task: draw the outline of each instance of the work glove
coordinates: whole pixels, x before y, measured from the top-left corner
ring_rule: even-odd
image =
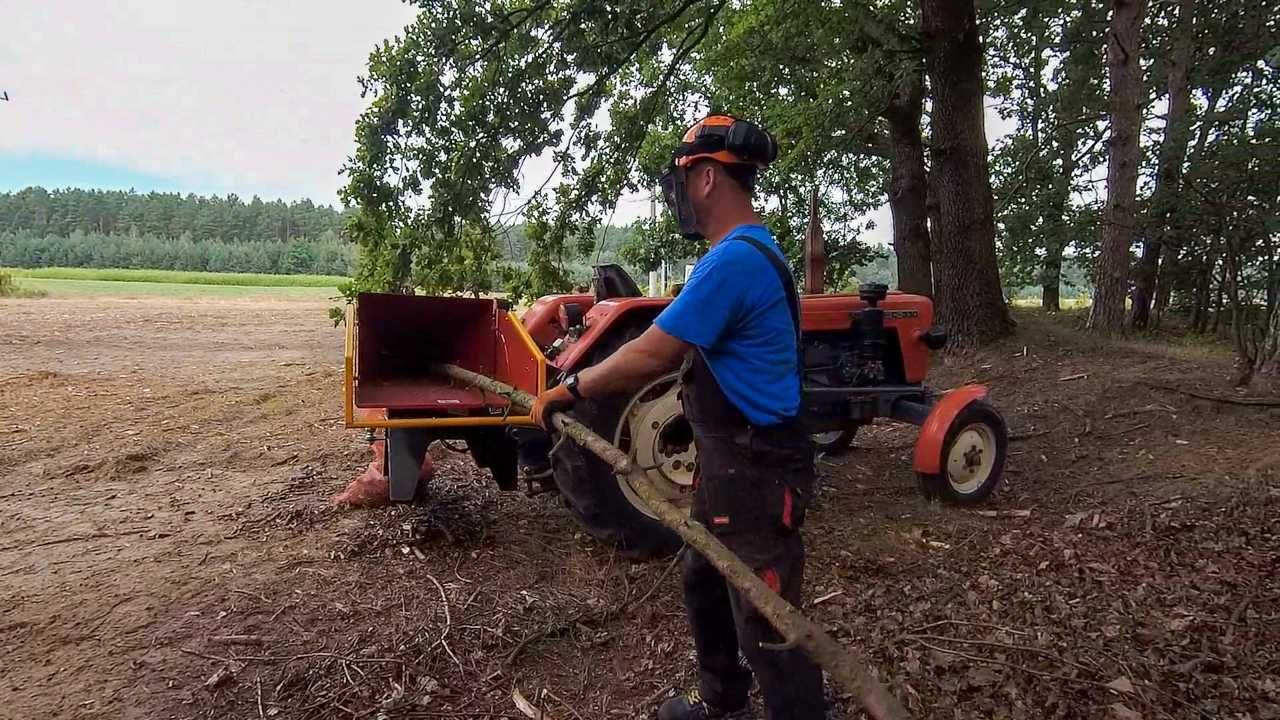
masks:
[[[572,407],[575,401],[574,397],[564,385],[558,385],[538,395],[531,409],[530,414],[533,420],[537,425],[545,430],[551,430],[550,419],[552,413],[566,410]]]

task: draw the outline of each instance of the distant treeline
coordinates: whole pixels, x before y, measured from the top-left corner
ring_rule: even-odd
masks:
[[[222,197],[172,193],[70,189],[47,190],[40,187],[32,187],[16,192],[0,194],[0,232],[28,232],[37,236],[69,236],[76,232],[109,235],[128,235],[225,242],[270,241],[284,242],[297,238],[337,237],[343,225],[343,214],[333,208],[304,200],[287,203],[281,200],[266,202],[255,196],[247,202],[233,194]]]
[[[188,234],[175,238],[141,235],[86,233],[77,230],[66,236],[0,231],[0,267],[35,268],[40,267],[131,268],[195,271],[287,274],[350,275],[355,267],[355,248],[330,231],[315,239],[296,237],[286,242],[277,240],[225,241],[196,241]]]

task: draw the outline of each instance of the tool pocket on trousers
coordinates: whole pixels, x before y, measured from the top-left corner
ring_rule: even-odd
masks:
[[[703,443],[698,449],[699,482],[696,489],[695,505],[699,518],[715,534],[755,531],[768,526],[781,516],[784,501],[779,483],[762,477],[750,467],[747,455],[740,446],[729,438]]]
[[[754,474],[759,476],[761,482],[771,482],[778,486],[780,497],[777,517],[784,530],[796,530],[802,526],[812,495],[816,477],[811,446],[789,440],[780,443],[770,438],[754,437],[752,441],[749,455]]]

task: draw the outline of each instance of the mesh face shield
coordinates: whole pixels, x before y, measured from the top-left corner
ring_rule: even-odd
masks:
[[[703,237],[697,229],[697,218],[687,193],[687,168],[672,164],[661,177],[659,182],[665,204],[677,222],[681,235],[689,239],[699,240]]]

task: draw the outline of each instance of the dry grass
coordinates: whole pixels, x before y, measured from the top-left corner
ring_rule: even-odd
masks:
[[[43,297],[47,294],[42,290],[27,288],[20,285],[14,280],[12,275],[6,272],[0,272],[0,298],[28,298]]]

